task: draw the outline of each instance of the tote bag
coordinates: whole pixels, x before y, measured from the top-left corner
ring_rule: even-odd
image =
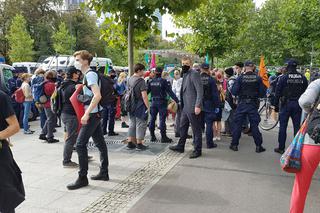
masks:
[[[281,166],[283,171],[290,173],[296,173],[300,171],[301,169],[301,152],[306,133],[307,127],[307,120],[309,119],[306,119],[303,124],[294,138],[292,142],[283,155],[281,156],[280,163]]]

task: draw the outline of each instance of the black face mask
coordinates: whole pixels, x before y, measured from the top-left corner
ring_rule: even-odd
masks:
[[[117,77],[115,75],[111,75],[110,78],[115,79]]]
[[[182,72],[185,73],[189,71],[190,67],[191,66],[185,65],[183,65],[182,68]]]

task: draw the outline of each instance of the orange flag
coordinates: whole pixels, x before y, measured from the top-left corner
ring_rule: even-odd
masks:
[[[259,75],[262,79],[264,85],[268,88],[270,87],[269,79],[267,74],[267,70],[265,65],[264,56],[261,56],[259,68]]]

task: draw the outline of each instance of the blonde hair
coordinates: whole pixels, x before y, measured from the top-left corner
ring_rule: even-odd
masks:
[[[24,81],[29,78],[31,77],[31,75],[27,73],[25,73],[21,75],[21,80]]]
[[[41,75],[39,74],[43,74],[44,76],[45,72],[42,68],[37,68],[34,73],[36,76]]]
[[[127,75],[125,72],[121,72],[119,75],[118,79],[118,83],[121,83],[126,79]]]
[[[163,71],[162,74],[162,78],[164,78],[170,75],[169,74],[167,71]]]

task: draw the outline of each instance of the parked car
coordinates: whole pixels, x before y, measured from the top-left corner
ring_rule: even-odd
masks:
[[[40,67],[45,70],[54,70],[58,71],[61,70],[65,71],[68,66],[72,66],[74,63],[74,57],[70,55],[59,55],[57,56],[52,56],[48,57],[42,61]],[[107,64],[111,67],[113,66],[112,60],[109,58],[93,57],[93,59],[90,66],[92,67],[90,68],[97,69],[97,67],[99,71],[102,72]]]
[[[2,90],[9,95],[11,95],[10,92],[8,82],[9,79],[13,77],[13,71],[15,71],[15,68],[12,66],[4,64],[0,64],[0,89]],[[39,115],[38,109],[36,108],[35,104],[32,104],[31,110],[29,116],[29,120],[31,121],[35,121]]]
[[[8,84],[8,80],[13,77],[13,76],[12,72],[14,71],[14,67],[11,66],[6,64],[0,64],[0,89],[7,93],[8,94],[10,94],[9,86]]]
[[[26,73],[33,74],[36,69],[40,66],[40,64],[36,62],[14,62],[12,66],[21,73]]]

